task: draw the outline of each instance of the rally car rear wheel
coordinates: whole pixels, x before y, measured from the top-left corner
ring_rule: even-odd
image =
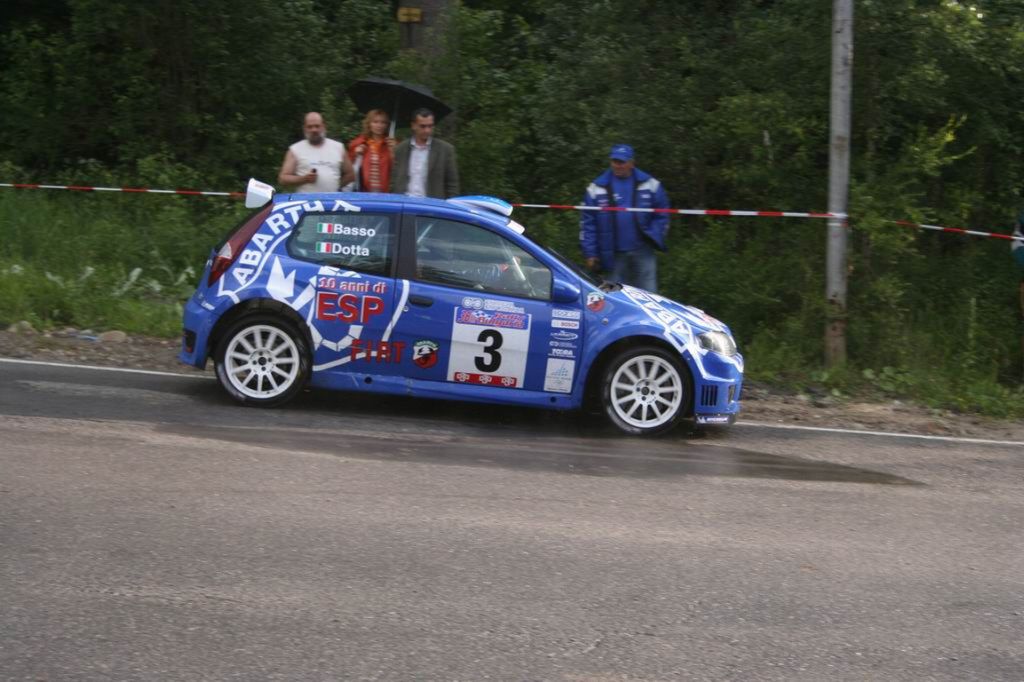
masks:
[[[612,423],[624,432],[634,435],[653,435],[667,431],[675,426],[688,409],[692,395],[691,381],[688,373],[677,358],[665,351],[655,347],[643,347],[624,350],[606,366],[603,387],[603,403],[605,412]]]
[[[224,389],[237,401],[246,404],[270,407],[284,403],[293,397],[301,390],[307,379],[310,365],[308,348],[304,338],[287,322],[272,316],[247,316],[230,327],[222,337],[215,354],[215,367],[218,380]]]

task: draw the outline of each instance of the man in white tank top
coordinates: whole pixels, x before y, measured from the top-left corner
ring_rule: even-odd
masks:
[[[286,153],[278,177],[279,183],[283,185],[298,185],[295,193],[334,192],[354,179],[354,171],[347,157],[345,147],[342,143],[326,137],[326,129],[322,116],[316,112],[309,112],[304,117],[303,130],[305,138],[291,145]]]

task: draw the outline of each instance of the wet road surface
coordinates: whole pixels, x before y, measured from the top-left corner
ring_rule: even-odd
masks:
[[[590,416],[311,391],[283,410],[236,408],[209,379],[0,363],[0,635],[0,679],[497,679],[520,680],[801,679],[1024,679],[1024,495],[1024,449],[1011,446],[930,442],[746,428],[641,440],[621,437]]]

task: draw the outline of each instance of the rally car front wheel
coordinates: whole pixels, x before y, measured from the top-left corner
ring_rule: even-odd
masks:
[[[690,376],[679,360],[668,352],[656,347],[641,347],[624,350],[606,366],[602,393],[604,410],[611,422],[621,430],[632,435],[648,436],[666,432],[675,426],[689,408],[692,392]]]
[[[218,380],[231,397],[244,404],[269,407],[279,405],[293,398],[304,386],[310,371],[309,351],[305,340],[289,323],[272,316],[258,315],[245,317],[233,324],[221,338],[215,353],[215,367]]]

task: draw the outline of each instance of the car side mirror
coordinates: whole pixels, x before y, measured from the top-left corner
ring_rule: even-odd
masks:
[[[581,290],[577,285],[562,279],[556,275],[553,279],[552,288],[552,301],[558,303],[568,303],[579,302],[581,294]]]

